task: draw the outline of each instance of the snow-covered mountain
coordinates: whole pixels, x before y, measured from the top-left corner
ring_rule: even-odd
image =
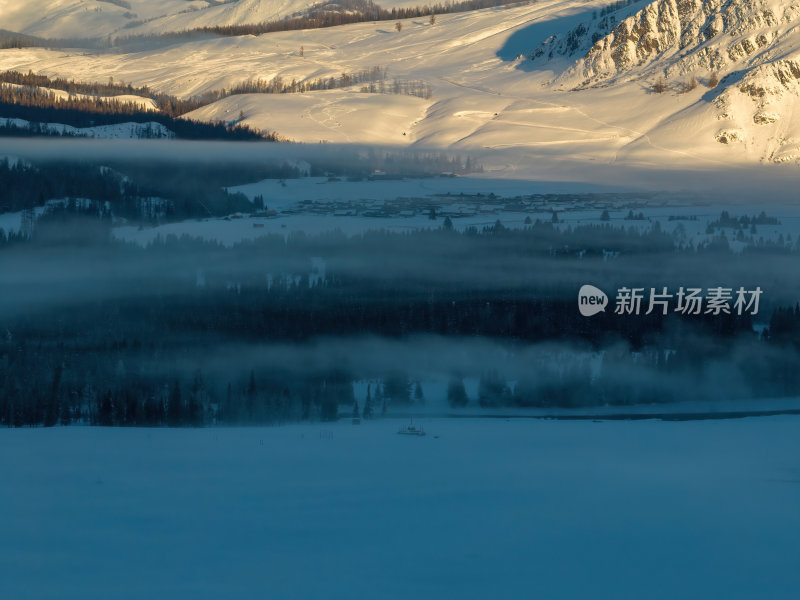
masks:
[[[641,7],[639,3],[619,9],[602,18],[592,20],[593,27],[582,26],[583,36],[572,30],[570,36],[576,39],[573,49],[580,49],[580,42],[591,34],[591,44],[582,57],[561,78],[562,82],[577,85],[595,85],[622,78],[640,78],[662,72],[667,78],[716,72],[727,74],[734,70],[749,69],[785,58],[795,50],[794,33],[800,19],[800,2],[781,0],[656,0]],[[617,23],[606,35],[600,35],[604,28]],[[640,10],[627,14],[638,5]]]
[[[251,94],[230,96],[197,110],[190,118],[226,122],[243,114],[245,124],[301,142],[382,143],[468,150],[478,153],[483,163],[509,173],[562,158],[600,163],[722,165],[759,162],[800,163],[800,0],[588,0],[542,0],[533,3],[438,16],[434,25],[426,19],[406,19],[400,32],[391,22],[361,23],[329,28],[177,42],[135,52],[30,48],[0,50],[0,68],[93,81],[119,80],[184,97],[232,87],[249,80],[306,82],[381,66],[392,80],[420,81],[433,91],[428,98],[371,93],[360,86],[295,94]],[[246,0],[213,6],[206,2],[131,0],[131,11],[155,17],[139,27],[178,27],[178,19],[188,19],[196,26],[264,20],[265,10],[277,7],[280,0]],[[25,5],[48,4],[40,21],[30,21],[25,32],[42,33],[41,23],[57,23],[59,13],[89,0],[33,1]],[[21,14],[18,4],[0,0],[0,15]],[[119,5],[94,1],[105,11],[118,11]],[[60,29],[48,32],[63,38],[68,34]],[[301,3],[285,9],[301,10]]]
[[[627,82],[637,82],[653,91],[680,94],[691,90],[700,83],[710,88],[699,101],[687,106],[679,118],[698,120],[715,131],[707,132],[722,144],[744,144],[759,152],[763,160],[783,162],[796,160],[800,155],[800,124],[793,117],[800,92],[800,56],[798,30],[800,23],[800,2],[781,0],[657,0],[646,4],[625,2],[571,29],[565,34],[547,40],[529,54],[532,63],[541,65],[562,57],[577,59],[556,77],[554,84],[559,90],[618,85]],[[675,118],[668,121],[674,127]]]

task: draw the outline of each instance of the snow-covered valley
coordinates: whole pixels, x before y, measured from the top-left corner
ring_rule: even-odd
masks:
[[[121,225],[114,232],[121,239],[146,245],[158,237],[189,235],[229,245],[271,234],[290,235],[298,233],[313,234],[334,231],[357,235],[376,230],[409,231],[439,228],[447,217],[457,230],[492,228],[499,222],[504,228],[521,229],[537,221],[552,222],[560,229],[605,225],[647,231],[655,226],[675,236],[679,243],[703,244],[724,232],[734,247],[743,248],[745,240],[777,242],[779,238],[790,245],[800,238],[800,206],[779,199],[736,200],[728,196],[712,196],[687,190],[657,193],[646,189],[617,189],[578,182],[547,182],[476,177],[410,179],[387,181],[349,181],[312,177],[292,180],[267,180],[230,189],[251,198],[262,197],[269,214],[238,214],[145,227]],[[762,212],[775,221],[740,233],[738,227],[718,228],[713,225],[724,211],[735,217],[754,216]]]
[[[649,599],[793,599],[800,585],[797,570],[800,488],[798,416],[695,422],[574,422],[535,420],[423,420],[427,437],[396,436],[399,419],[378,420],[354,427],[348,423],[203,430],[71,428],[0,430],[0,467],[2,471],[0,572],[7,597],[113,599],[165,596],[176,599],[276,597],[287,598],[526,598],[539,596],[551,599],[645,597]]]
[[[796,199],[800,150],[800,2],[793,0],[539,0],[511,4],[489,0],[419,8],[414,0],[159,0],[0,0],[0,587],[3,597],[39,599],[215,598],[340,599],[796,600],[800,595],[800,269],[800,206]]]

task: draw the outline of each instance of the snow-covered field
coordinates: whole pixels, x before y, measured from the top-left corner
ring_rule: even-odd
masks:
[[[800,417],[786,417],[694,422],[579,422],[512,420],[425,420],[426,438],[396,436],[400,420],[386,419],[353,426],[346,422],[263,428],[181,430],[79,428],[0,430],[0,575],[4,597],[33,599],[204,598],[397,598],[698,599],[702,598],[794,600],[800,592],[800,511]]]
[[[607,224],[628,229],[648,230],[657,224],[664,232],[675,233],[678,241],[699,245],[724,231],[735,251],[745,240],[736,241],[738,230],[730,227],[708,231],[708,225],[717,221],[724,210],[734,217],[755,217],[762,212],[779,222],[759,224],[753,233],[748,227],[741,232],[751,241],[776,241],[782,236],[790,246],[800,236],[800,208],[779,194],[777,198],[741,203],[734,202],[729,196],[711,196],[689,192],[659,193],[642,189],[632,192],[624,188],[589,184],[496,179],[466,176],[381,181],[333,179],[315,177],[281,180],[268,180],[230,188],[231,192],[241,192],[251,199],[260,195],[272,216],[238,215],[170,223],[152,227],[120,225],[113,231],[117,238],[145,244],[158,237],[189,235],[217,241],[227,245],[269,234],[289,235],[296,232],[312,234],[337,230],[353,235],[372,230],[406,231],[441,227],[445,217],[450,217],[455,229],[492,227],[498,222],[509,228],[521,228],[537,220],[550,222],[556,212],[559,228]],[[432,205],[438,215],[435,221],[429,218]]]
[[[141,123],[127,122],[123,123],[80,128],[60,123],[32,123],[42,130],[52,134],[103,139],[123,139],[130,140],[143,138],[148,139],[169,139],[174,138],[175,134],[163,125],[155,122]],[[0,127],[27,130],[33,124],[27,120],[13,118],[9,119],[0,117]]]

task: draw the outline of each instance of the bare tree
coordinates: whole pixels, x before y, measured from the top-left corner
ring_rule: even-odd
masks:
[[[707,86],[708,88],[712,88],[716,87],[719,83],[719,79],[718,75],[716,72],[712,73],[707,82]]]
[[[396,22],[395,27],[398,32],[400,32],[402,29],[402,23],[400,22]]]
[[[663,77],[659,77],[652,85],[652,90],[656,93],[663,93],[667,91],[668,87]]]
[[[430,25],[434,25],[436,21],[436,17],[435,14],[431,13],[429,21]]]
[[[698,83],[696,78],[693,76],[690,80],[683,85],[683,92],[685,93],[693,90],[697,87]]]

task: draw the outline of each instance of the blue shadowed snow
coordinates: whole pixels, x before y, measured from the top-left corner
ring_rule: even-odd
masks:
[[[386,598],[649,598],[793,599],[798,597],[800,537],[800,418],[789,417],[693,422],[571,422],[512,420],[423,420],[428,437],[397,436],[398,420],[260,428],[194,430],[69,428],[0,430],[0,574],[5,598]]]

